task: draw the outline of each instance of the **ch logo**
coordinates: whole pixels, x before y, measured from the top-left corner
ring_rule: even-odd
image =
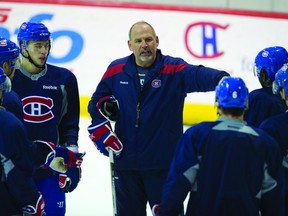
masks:
[[[54,106],[53,101],[51,98],[47,98],[38,96],[30,96],[28,97],[22,99],[22,100],[24,115],[24,121],[29,122],[36,123],[40,123],[45,122],[53,118],[55,116],[54,115],[52,111],[52,107]]]
[[[186,48],[191,55],[197,58],[215,58],[220,56],[224,54],[224,52],[218,51],[217,42],[217,34],[215,34],[221,30],[225,30],[227,29],[229,25],[228,24],[224,26],[215,23],[209,22],[199,22],[191,24],[187,27],[185,34],[185,44]],[[201,38],[201,41],[195,41],[199,38],[199,34]]]
[[[151,87],[157,88],[161,87],[161,80],[158,79],[154,79],[151,84],[153,86]]]

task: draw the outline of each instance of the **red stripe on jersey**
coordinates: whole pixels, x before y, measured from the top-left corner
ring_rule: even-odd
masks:
[[[104,75],[103,75],[102,79],[104,79],[115,75],[116,74],[123,72],[123,66],[126,64],[122,63],[124,64],[118,64],[114,66],[108,68]]]
[[[186,64],[182,64],[176,65],[166,64],[168,65],[164,65],[163,69],[160,72],[160,73],[165,74],[174,74],[182,70],[186,67]]]

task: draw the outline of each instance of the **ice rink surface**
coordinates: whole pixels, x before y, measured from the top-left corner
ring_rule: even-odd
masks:
[[[101,154],[96,148],[91,141],[88,136],[87,128],[90,123],[90,118],[82,118],[80,119],[79,148],[79,152],[85,151],[86,153],[83,161],[82,168],[82,177],[80,182],[77,188],[71,193],[66,194],[67,206],[66,212],[66,216],[113,216],[111,184],[110,167],[109,158]],[[150,209],[149,207],[147,210],[147,216],[152,216]]]

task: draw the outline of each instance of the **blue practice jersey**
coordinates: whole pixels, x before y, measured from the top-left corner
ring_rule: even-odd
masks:
[[[281,149],[282,155],[284,159],[283,164],[285,164],[285,167],[288,168],[288,111],[285,112],[266,119],[260,126],[260,128],[264,130],[269,134],[276,140],[279,145]]]
[[[282,165],[283,165],[285,171],[286,193],[286,211],[288,215],[288,111],[286,111],[286,112],[269,118],[262,122],[260,126],[260,128],[264,130],[273,137],[274,137],[280,147],[283,159]]]
[[[265,88],[257,89],[249,93],[248,109],[245,114],[244,118],[248,125],[256,127],[259,127],[262,122],[262,121],[271,116],[272,116],[285,112],[286,108],[286,106],[284,102],[279,95],[273,94],[272,89],[272,87],[263,87]]]
[[[28,132],[28,136],[32,141],[37,140],[49,141],[55,144],[64,146],[77,145],[79,129],[80,108],[79,99],[79,94],[77,80],[74,74],[67,69],[58,67],[52,65],[46,64],[45,69],[37,74],[31,74],[27,72],[22,68],[19,70],[16,69],[12,84],[12,88],[20,97],[23,105],[24,119],[24,124]],[[36,178],[42,178],[52,174],[51,171],[41,169],[37,171]]]
[[[27,139],[27,135],[23,123],[10,112],[2,110],[0,112],[0,156],[1,160],[0,167],[0,174],[1,178],[0,183],[0,215],[12,215],[21,213],[23,207],[29,204],[35,204],[39,197],[39,193],[33,179],[34,162],[30,159],[33,158],[32,152],[34,152],[32,143]]]
[[[24,122],[28,131],[28,135],[31,140],[41,140],[50,141],[58,145],[77,145],[79,128],[79,123],[80,111],[78,85],[75,75],[66,69],[47,64],[44,70],[37,74],[31,74],[27,72],[21,67],[20,70],[16,70],[12,84],[12,88],[20,97],[23,105],[24,117]]]
[[[190,191],[190,195],[187,210],[187,216],[221,216],[225,215],[242,216],[258,216],[261,210],[261,216],[274,216],[283,215],[284,210],[283,193],[283,170],[281,164],[281,156],[279,147],[273,138],[260,129],[249,127],[244,122],[225,118],[221,118],[215,122],[203,122],[188,129],[182,137],[178,144],[170,169],[167,180],[164,187],[161,204],[161,216],[176,215],[181,211],[183,202]]]

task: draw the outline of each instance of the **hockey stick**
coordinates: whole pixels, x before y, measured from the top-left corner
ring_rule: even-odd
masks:
[[[115,181],[114,164],[114,157],[113,152],[110,148],[108,151],[109,151],[110,170],[111,178],[111,185],[112,193],[113,209],[113,216],[117,216],[117,212],[116,197]]]

